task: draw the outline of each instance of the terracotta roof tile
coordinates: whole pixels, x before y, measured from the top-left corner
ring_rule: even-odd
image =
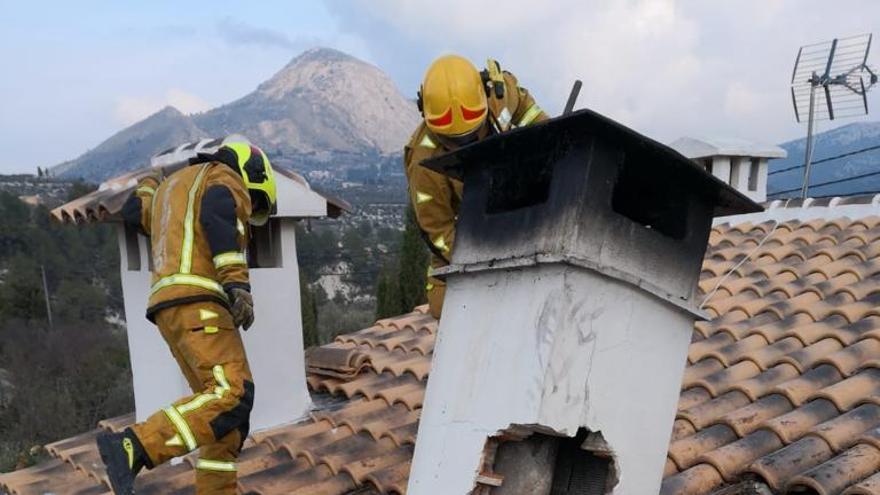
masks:
[[[695,325],[661,488],[663,494],[708,494],[748,476],[767,483],[776,493],[805,489],[817,493],[880,494],[880,215],[868,218],[714,226],[699,285],[713,320]],[[241,491],[263,494],[298,493],[341,495],[354,490],[365,493],[404,493],[437,326],[422,307],[412,314],[385,319],[362,331],[342,336],[309,358],[307,380],[313,392],[335,396],[304,421],[253,434],[239,462]],[[15,493],[39,493],[65,487],[83,487],[99,494],[105,490],[96,477],[101,469],[93,454],[93,431],[48,446],[55,459],[36,467],[0,476],[0,485]],[[192,474],[187,463],[157,469],[139,478],[140,493],[192,493]],[[133,420],[132,416],[101,422],[100,428],[118,430]]]
[[[786,482],[796,475],[812,468],[824,462],[833,456],[833,451],[822,439],[815,437],[805,437],[779,450],[757,460],[749,466],[748,471],[759,476],[774,490],[780,490]]]
[[[835,406],[830,401],[819,399],[808,403],[790,412],[764,422],[762,427],[772,431],[786,444],[796,441],[818,424],[834,417],[839,413]]]
[[[849,447],[855,443],[863,433],[880,424],[880,406],[872,404],[865,404],[815,427],[808,434],[822,438],[834,452],[838,452]]]
[[[858,483],[850,487],[841,494],[843,495],[880,495],[880,473],[873,475]]]
[[[800,475],[794,476],[788,485],[789,489],[804,491],[804,488],[812,490],[821,495],[828,495],[838,493],[850,485],[880,470],[880,450],[872,446],[864,444],[859,444],[840,455]]]

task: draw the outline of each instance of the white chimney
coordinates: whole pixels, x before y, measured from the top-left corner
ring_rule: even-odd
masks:
[[[688,158],[695,161],[716,177],[756,202],[765,202],[767,198],[768,160],[787,157],[787,152],[778,146],[735,139],[706,139],[683,137],[670,144],[672,148]]]
[[[251,431],[256,431],[292,421],[307,414],[311,403],[305,380],[299,276],[294,225],[299,219],[325,217],[330,212],[338,214],[338,206],[311,189],[302,177],[282,169],[276,169],[278,212],[265,226],[255,229],[251,247],[257,266],[251,266],[250,276],[256,311],[255,323],[248,332],[241,332],[256,386],[255,402],[251,417]],[[134,387],[137,422],[141,421],[154,412],[168,406],[173,401],[192,393],[157,328],[144,318],[150,285],[150,249],[148,239],[119,224],[118,234],[121,257],[121,276]],[[180,162],[175,159],[159,163],[164,166]],[[222,142],[218,140],[212,143],[213,150]]]
[[[453,264],[443,269],[448,285],[407,493],[412,495],[515,494],[581,493],[656,494],[659,489],[694,320],[700,317],[695,299],[696,283],[714,215],[759,211],[760,207],[675,152],[591,111],[583,111],[501,135],[428,162],[427,167],[463,179],[465,192],[457,229]]]

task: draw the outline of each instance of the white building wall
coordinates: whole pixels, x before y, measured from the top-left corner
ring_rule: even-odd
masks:
[[[751,157],[729,157],[732,169],[731,176],[730,185],[739,191],[746,193],[748,193],[748,187],[751,168]]]
[[[255,384],[255,402],[251,417],[251,430],[256,431],[298,419],[306,415],[311,406],[311,401],[306,384],[304,359],[298,262],[295,247],[295,221],[291,219],[281,219],[282,266],[275,268],[251,268],[250,275],[256,315],[254,325],[246,332],[241,332]]]
[[[767,198],[767,188],[769,167],[767,158],[760,158],[758,170],[757,191],[750,191],[749,196],[750,198],[759,203],[765,202]]]
[[[464,495],[472,489],[486,438],[513,424],[547,426],[562,434],[574,437],[579,427],[601,432],[614,453],[621,480],[612,493],[619,495],[655,495],[660,484],[694,317],[636,287],[588,270],[556,264],[520,269],[490,271],[451,276],[433,359],[433,368],[423,408],[408,490],[409,495]]]
[[[729,184],[731,179],[731,161],[729,157],[719,156],[711,157],[712,163],[712,175],[713,175],[723,182]]]
[[[139,247],[139,268],[129,260],[128,248],[126,244],[124,227],[120,224],[117,229],[120,251],[120,268],[127,333],[135,399],[136,417],[137,422],[143,421],[154,412],[166,407],[172,402],[191,393],[187,384],[158,329],[145,318],[149,293],[151,275],[148,266],[148,256],[149,244],[146,237],[138,235],[137,240]]]

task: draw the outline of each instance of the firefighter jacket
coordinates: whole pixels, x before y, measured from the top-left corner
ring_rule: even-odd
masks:
[[[451,150],[438,137],[432,134],[423,121],[418,127],[404,149],[404,167],[408,182],[410,200],[414,209],[418,225],[433,255],[432,266],[436,268],[449,263],[454,241],[456,220],[462,195],[463,183],[418,165],[423,161]],[[479,132],[479,139],[517,127],[525,126],[548,118],[526,89],[519,87],[516,78],[508,72],[504,72],[505,88],[503,97],[499,98],[492,91],[488,96],[489,115],[487,122]]]
[[[153,268],[147,316],[152,321],[159,310],[172,306],[200,301],[214,301],[228,307],[229,299],[226,292],[236,287],[250,290],[246,250],[248,242],[247,222],[251,213],[250,197],[242,179],[236,171],[221,162],[212,161],[191,165],[172,174],[160,182],[158,177],[151,176],[141,180],[134,194],[122,208],[125,222],[150,238]]]

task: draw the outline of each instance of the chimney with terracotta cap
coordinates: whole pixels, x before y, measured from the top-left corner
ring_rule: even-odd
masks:
[[[600,115],[586,110],[494,137],[425,163],[430,168],[463,180],[465,193],[457,226],[453,263],[441,271],[449,283],[419,430],[408,491],[410,495],[606,493],[637,495],[658,493],[694,320],[701,318],[695,289],[713,216],[759,211],[759,206],[678,153]]]

